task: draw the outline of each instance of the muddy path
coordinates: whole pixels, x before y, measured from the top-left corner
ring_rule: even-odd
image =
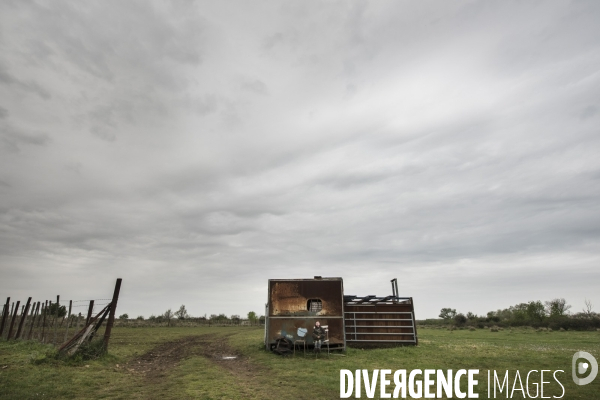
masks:
[[[154,381],[158,378],[166,377],[171,369],[175,368],[182,360],[196,356],[202,356],[209,360],[234,373],[237,377],[251,379],[261,372],[263,368],[252,363],[238,351],[228,346],[228,338],[232,335],[214,334],[184,337],[178,340],[162,343],[148,352],[129,361],[126,367],[129,372],[143,376],[149,380]]]
[[[257,399],[277,399],[294,397],[300,400],[312,398],[309,392],[292,387],[275,372],[266,366],[251,360],[239,351],[229,345],[229,338],[236,333],[226,334],[221,333],[203,335],[189,336],[176,340],[162,343],[144,354],[131,359],[124,367],[128,372],[141,378],[144,383],[141,387],[146,398],[166,398],[173,393],[170,388],[171,383],[170,378],[177,367],[185,360],[196,357],[201,357],[218,367],[220,371],[227,376],[231,383],[241,394],[240,398]],[[183,395],[178,398],[189,398]]]

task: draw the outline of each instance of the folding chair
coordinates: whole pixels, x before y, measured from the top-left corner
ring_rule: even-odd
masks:
[[[307,329],[305,328],[298,328],[297,333],[298,338],[294,342],[294,357],[295,355],[296,344],[303,344],[304,354],[306,354],[306,339]]]

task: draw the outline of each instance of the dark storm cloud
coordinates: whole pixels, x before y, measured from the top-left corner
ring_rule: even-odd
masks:
[[[443,305],[480,313],[523,301],[565,297],[577,307],[597,292],[600,227],[600,138],[599,49],[598,4],[592,1],[531,3],[456,2],[452,3],[323,2],[316,13],[313,4],[272,2],[257,5],[193,2],[2,3],[0,11],[0,212],[0,290],[14,297],[61,295],[76,298],[105,297],[115,276],[124,277],[122,311],[148,315],[184,303],[193,314],[262,312],[268,277],[344,276],[347,291],[358,294],[389,293],[388,280],[399,276],[403,293],[414,297],[421,317],[434,317]],[[92,280],[107,284],[101,288],[84,284]]]

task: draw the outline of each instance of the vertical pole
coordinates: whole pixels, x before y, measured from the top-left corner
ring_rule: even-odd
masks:
[[[48,300],[46,300],[42,310],[43,314],[41,338],[40,338],[42,343],[45,343],[45,332],[46,322],[46,318],[48,311]]]
[[[10,297],[8,297],[6,302],[4,306],[4,309],[2,319],[0,325],[0,339],[2,336],[2,334],[4,330],[6,320],[9,313]]]
[[[20,338],[24,323],[25,323],[27,315],[28,314],[32,297],[29,297],[27,301],[26,305],[23,311],[19,325],[15,338],[15,339],[19,339]]]
[[[91,318],[94,306],[94,300],[90,300],[87,316],[85,326],[87,326],[88,325]]]
[[[13,314],[12,312],[11,322],[8,333],[7,340],[10,340],[11,336],[12,336],[13,330],[14,325],[18,310],[20,302],[21,301],[17,301],[16,307],[13,308]]]
[[[109,315],[105,331],[104,340],[104,346],[106,352],[108,349],[108,345],[112,328],[114,321],[116,310],[122,279],[118,277],[115,287],[112,300],[111,302]]]
[[[7,313],[6,308],[7,308],[5,304],[3,306],[2,313],[2,317],[0,320],[0,338],[2,338],[2,335],[4,327],[5,314]]]
[[[72,300],[70,300],[69,305],[68,315],[67,319],[67,323],[64,339],[63,343],[64,342],[66,342],[68,335],[69,328],[71,315],[72,305]]]
[[[54,322],[54,331],[53,344],[56,344],[57,336],[58,323],[60,304],[60,297],[61,296],[57,295],[56,310],[56,316]]]
[[[40,302],[39,310],[40,309],[39,317],[37,320],[37,322],[35,336],[38,340],[41,340],[41,333],[40,328],[39,330],[42,320],[42,315],[44,312],[44,303]]]
[[[79,313],[77,319],[77,324],[76,331],[79,331],[80,323],[82,317],[81,313]]]
[[[33,315],[31,324],[27,339],[30,340],[31,340],[32,336],[33,328],[35,324],[36,317],[37,317],[40,305],[40,303],[38,300],[37,304],[34,304],[33,310]]]

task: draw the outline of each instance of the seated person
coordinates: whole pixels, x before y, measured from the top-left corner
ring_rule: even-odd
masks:
[[[321,349],[321,346],[323,341],[326,337],[326,333],[324,328],[322,328],[319,321],[316,321],[312,336],[314,341],[315,348],[314,349],[315,352],[319,351],[320,353]]]

